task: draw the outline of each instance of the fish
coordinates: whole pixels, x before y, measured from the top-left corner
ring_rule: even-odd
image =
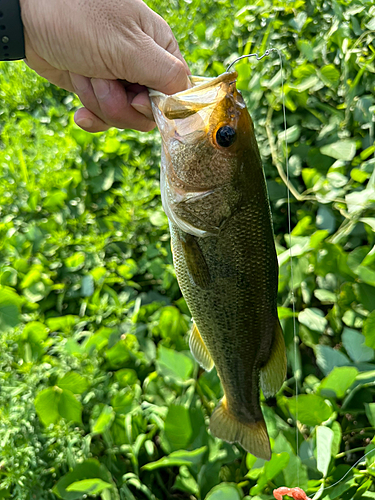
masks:
[[[260,387],[266,399],[275,395],[281,387],[286,375],[286,356],[284,338],[277,311],[278,266],[269,201],[263,168],[252,121],[243,98],[236,87],[237,72],[231,71],[214,78],[191,76],[191,88],[172,95],[166,95],[154,90],[149,91],[154,118],[162,138],[160,181],[162,204],[169,221],[173,259],[177,279],[183,296],[192,315],[193,323],[189,341],[191,352],[199,364],[208,372],[215,366],[225,394],[210,416],[210,431],[213,436],[231,443],[239,443],[246,451],[266,460],[271,458],[270,442],[260,403]]]

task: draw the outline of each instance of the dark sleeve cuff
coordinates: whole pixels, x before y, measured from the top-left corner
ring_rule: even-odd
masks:
[[[0,61],[8,61],[17,60],[25,58],[25,49],[24,34],[20,8],[19,0],[0,0]]]

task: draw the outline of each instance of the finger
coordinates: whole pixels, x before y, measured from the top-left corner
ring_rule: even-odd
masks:
[[[183,63],[187,74],[191,74],[189,68],[180,51],[178,44],[168,23],[159,15],[143,3],[139,3],[139,9],[142,10],[142,15],[140,19],[142,30],[163,49],[171,54]]]
[[[100,115],[106,123],[109,123],[119,128],[134,128],[141,131],[151,131],[155,126],[152,116],[147,117],[131,106],[131,103],[136,93],[124,89],[123,85],[118,81],[95,79],[91,79],[92,86],[100,108]]]
[[[131,106],[150,120],[154,121],[150,100],[148,95],[148,91],[137,93],[131,102]]]
[[[139,84],[170,95],[185,90],[191,86],[188,76],[185,64],[175,56],[164,49],[160,46],[152,39],[145,34],[142,43],[144,49],[141,53],[137,54],[138,61],[137,68],[137,75],[133,77]]]
[[[85,108],[81,108],[75,112],[74,119],[75,122],[79,127],[88,132],[94,133],[101,132],[108,130],[111,127],[105,123],[92,112]]]
[[[180,51],[179,46],[175,37],[170,27],[163,18],[156,13],[153,13],[156,15],[152,17],[153,25],[153,31],[150,37],[155,40],[156,43],[166,51],[170,53],[182,62],[188,75],[191,74],[190,70],[187,64]]]
[[[131,92],[127,93],[123,85],[118,81],[95,79],[89,79],[80,75],[72,74],[72,82],[81,101],[84,106],[103,122],[109,126],[113,126],[119,128],[130,128],[142,131],[150,131],[156,126],[152,119],[148,118],[131,106],[131,102],[135,94]]]

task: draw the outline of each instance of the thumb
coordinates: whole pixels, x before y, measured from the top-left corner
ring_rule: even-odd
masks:
[[[151,40],[152,46],[147,51],[144,63],[138,68],[139,74],[138,82],[143,85],[169,95],[185,90],[192,86],[188,77],[189,71],[187,65],[174,55],[164,49],[153,40]]]
[[[170,95],[188,89],[191,85],[188,75],[190,73],[189,69],[185,63],[156,43],[152,38],[148,37],[147,44],[145,44],[142,56],[137,65],[137,83],[166,94]]]

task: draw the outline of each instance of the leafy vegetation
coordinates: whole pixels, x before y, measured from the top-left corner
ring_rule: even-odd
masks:
[[[0,498],[74,500],[89,496],[105,500],[191,498],[212,500],[271,499],[274,486],[300,486],[316,498],[335,499],[375,498],[375,451],[350,470],[350,466],[375,447],[375,264],[375,149],[374,140],[375,82],[374,6],[371,0],[263,1],[248,5],[241,0],[152,1],[148,3],[168,21],[194,74],[219,75],[236,56],[274,46],[282,50],[290,180],[294,194],[290,201],[293,231],[288,235],[287,191],[283,180],[283,123],[280,60],[275,54],[258,62],[238,62],[238,85],[248,103],[254,121],[269,188],[280,267],[279,308],[288,351],[289,375],[278,396],[262,404],[274,450],[269,463],[213,438],[207,430],[208,418],[222,394],[216,374],[201,371],[188,350],[189,312],[179,291],[172,266],[167,219],[161,209],[158,183],[160,140],[157,132],[148,134],[114,130],[93,136],[77,129],[71,118],[78,99],[40,79],[22,63],[0,63],[0,178]],[[293,280],[291,275],[290,246],[293,257]],[[294,324],[300,342],[294,344]],[[295,398],[296,383],[301,396]]]

